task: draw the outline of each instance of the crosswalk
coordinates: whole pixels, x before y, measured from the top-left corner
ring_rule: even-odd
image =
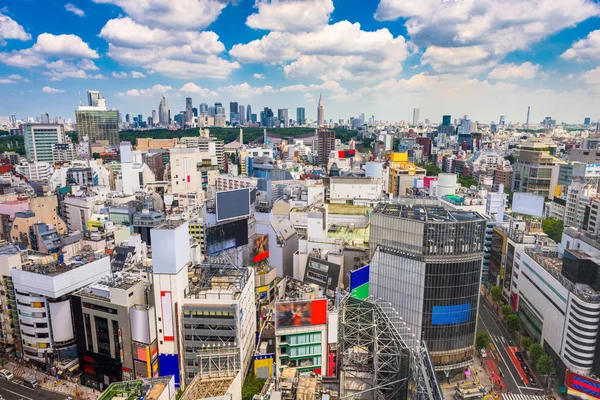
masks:
[[[523,394],[504,393],[500,396],[502,400],[543,400],[547,398],[544,396],[535,395]]]
[[[505,336],[495,335],[490,335],[491,338],[498,343],[502,343],[503,344],[508,345],[508,341],[503,337]]]

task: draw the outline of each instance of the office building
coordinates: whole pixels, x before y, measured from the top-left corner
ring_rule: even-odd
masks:
[[[62,162],[73,161],[77,155],[76,148],[75,144],[71,143],[57,143],[52,145],[53,162]]]
[[[305,108],[303,107],[298,107],[297,110],[297,120],[296,118],[297,125],[304,125],[305,123],[306,118],[305,115]]]
[[[207,103],[201,103],[199,106],[199,115],[208,114],[209,112],[209,107]]]
[[[416,108],[414,108],[413,111],[413,126],[418,126],[420,118],[420,109]]]
[[[186,100],[185,119],[185,124],[186,126],[191,125],[193,121],[192,98],[188,97],[184,100]]]
[[[99,105],[99,101],[102,97],[99,91],[93,90],[88,90],[87,93],[87,102],[89,107],[98,107]]]
[[[390,303],[404,320],[417,339],[426,343],[436,370],[440,371],[463,370],[473,359],[482,264],[483,259],[486,224],[485,219],[476,212],[452,211],[441,206],[437,200],[419,200],[407,198],[399,204],[379,204],[372,212],[369,243],[371,256],[370,289],[373,296]]]
[[[537,141],[530,141],[520,145],[517,157],[513,166],[512,183],[512,192],[524,192],[552,199],[556,193],[558,179],[561,161],[554,157],[556,150],[556,146],[553,142]]]
[[[254,123],[256,122],[256,119],[253,120],[252,117],[252,108],[250,104],[248,104],[246,108],[246,121]]]
[[[48,179],[52,174],[53,167],[52,167],[51,163],[42,161],[34,162],[30,162],[24,161],[19,164],[15,166],[16,171],[31,181],[42,182],[46,183]]]
[[[586,117],[585,119],[584,117],[584,125],[588,126],[591,125],[591,119],[590,117]]]
[[[239,113],[238,104],[237,102],[230,102],[230,113],[234,114],[238,114]]]
[[[49,114],[47,113],[42,113],[40,117],[40,123],[43,124],[49,124],[50,122]]]
[[[499,121],[499,125],[501,126],[505,126],[506,124],[506,120],[504,115],[501,115]]]
[[[451,119],[451,115],[443,115],[442,124],[443,125],[447,126],[452,125]]]
[[[247,120],[246,117],[246,113],[245,106],[241,105],[239,105],[239,122],[242,126],[243,125],[245,124]]]
[[[80,143],[86,136],[91,143],[97,143],[103,141],[108,142],[109,146],[116,147],[119,145],[119,114],[118,110],[107,110],[104,98],[99,98],[98,102],[98,106],[87,106],[89,107],[80,106],[76,113],[76,123],[78,132],[78,136]]]
[[[135,233],[140,235],[143,242],[150,246],[152,245],[151,236],[151,229],[160,225],[165,221],[165,217],[163,212],[155,211],[150,211],[146,209],[138,213],[133,214],[132,222],[132,226]]]
[[[54,161],[53,154],[53,145],[66,143],[64,130],[64,126],[61,124],[25,124],[23,127],[23,136],[26,156],[27,160],[37,162],[37,161],[52,162]]]
[[[278,109],[278,118],[279,122],[277,125],[279,126],[283,125],[283,127],[288,128],[289,126],[289,114],[288,109]]]
[[[328,164],[330,152],[335,149],[335,131],[321,128],[323,129],[319,129],[317,136],[317,163],[322,166]]]
[[[322,94],[321,92],[318,104],[317,113],[317,123],[320,128],[324,125],[324,116],[325,118],[324,111],[324,104]]]
[[[158,116],[159,120],[158,120],[160,125],[164,127],[169,126],[170,122],[170,116],[169,112],[170,112],[167,98],[163,95],[159,104],[159,114]]]

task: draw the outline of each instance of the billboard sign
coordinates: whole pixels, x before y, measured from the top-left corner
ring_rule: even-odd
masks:
[[[248,223],[247,219],[242,219],[212,226],[207,228],[207,233],[205,238],[206,246],[206,250],[208,254],[214,254],[233,248],[243,246],[248,244]]]
[[[323,325],[327,323],[327,299],[318,299],[316,300],[286,302],[276,303],[275,317],[276,323],[276,329],[318,325]]]
[[[264,234],[254,239],[253,244],[253,262],[256,263],[261,261],[269,257],[269,238],[268,234]]]
[[[517,192],[513,194],[512,211],[518,213],[524,214],[532,216],[542,217],[543,213],[544,205],[545,198],[542,196],[538,196],[530,194]]]
[[[469,321],[471,316],[471,303],[467,303],[463,304],[447,306],[432,306],[432,325],[446,325],[462,323]]]
[[[600,381],[580,375],[568,370],[565,379],[565,384],[568,390],[569,398],[580,399],[600,399]]]
[[[233,190],[218,192],[216,194],[216,217],[218,222],[230,219],[242,217],[250,215],[250,205],[251,199],[250,192],[250,188],[242,188]]]
[[[366,264],[366,266],[350,272],[350,284],[351,296],[362,300],[366,299],[369,295],[369,284],[370,266]]]

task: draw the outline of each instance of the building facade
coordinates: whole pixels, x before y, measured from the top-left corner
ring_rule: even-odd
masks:
[[[28,160],[36,162],[39,161],[50,162],[50,163],[54,161],[53,153],[54,145],[65,143],[65,139],[64,126],[61,124],[25,124],[23,127],[23,134],[26,156]]]

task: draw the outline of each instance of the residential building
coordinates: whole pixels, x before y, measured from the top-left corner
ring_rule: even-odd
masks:
[[[16,171],[22,175],[26,178],[31,181],[42,182],[47,182],[49,178],[52,174],[53,169],[51,164],[47,162],[42,161],[34,162],[30,162],[24,161],[15,166]]]
[[[147,165],[154,174],[157,181],[161,181],[164,180],[164,171],[163,154],[160,152],[146,152],[142,154],[142,162]]]
[[[139,213],[135,213],[133,216],[132,225],[135,233],[140,234],[142,239],[148,246],[152,245],[151,236],[151,229],[162,224],[166,220],[163,212],[143,210],[143,211]]]
[[[335,131],[331,130],[323,129],[319,129],[317,136],[318,136],[317,143],[317,164],[323,166],[328,164],[330,152],[335,149]]]
[[[72,143],[68,142],[69,143],[57,143],[52,145],[52,154],[53,162],[57,163],[58,162],[66,162],[75,160],[77,158],[76,145]]]
[[[439,201],[406,198],[398,204],[380,203],[372,212],[369,242],[371,257],[370,294],[391,304],[407,324],[418,340],[427,343],[433,364],[438,371],[462,370],[473,361],[474,346],[486,226],[486,220],[475,212],[452,211],[440,206]]]
[[[23,136],[26,155],[27,160],[34,162],[41,161],[52,163],[54,161],[53,152],[53,145],[66,143],[64,130],[64,126],[61,124],[25,124],[23,127]]]

